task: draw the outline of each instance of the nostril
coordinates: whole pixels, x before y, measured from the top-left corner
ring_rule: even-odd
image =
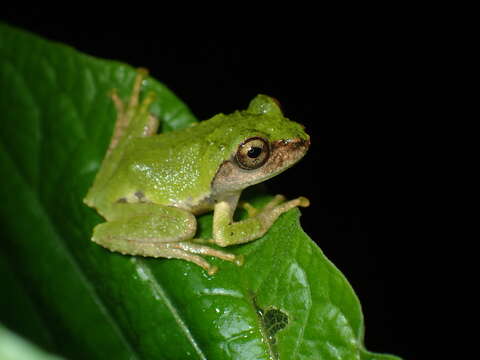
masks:
[[[295,147],[296,148],[306,147],[307,149],[310,145],[310,140],[309,138],[307,139],[295,139],[297,140],[293,142],[293,144]]]

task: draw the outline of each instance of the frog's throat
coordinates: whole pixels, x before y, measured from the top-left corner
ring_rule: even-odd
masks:
[[[264,181],[281,173],[299,161],[306,153],[310,145],[310,139],[294,138],[296,139],[274,141],[269,145],[271,146],[270,157],[262,167],[251,170],[244,169],[239,166],[233,156],[228,160],[224,161],[218,170],[212,182],[212,192],[213,196],[242,190],[250,186]]]

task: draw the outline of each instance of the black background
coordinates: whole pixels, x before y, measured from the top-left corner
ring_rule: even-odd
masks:
[[[149,9],[133,9],[129,17],[113,15],[93,19],[89,14],[79,13],[73,8],[59,16],[37,9],[26,8],[21,11],[8,11],[2,20],[52,40],[60,41],[97,57],[119,60],[135,66],[148,67],[151,75],[167,85],[188,105],[199,119],[206,119],[219,112],[227,112],[244,108],[257,93],[271,94],[280,101],[287,116],[305,125],[312,140],[311,150],[300,164],[268,182],[271,193],[282,193],[290,197],[305,195],[311,200],[312,207],[302,210],[302,224],[305,230],[319,245],[327,256],[347,277],[361,300],[365,317],[367,347],[370,351],[391,353],[413,360],[415,293],[410,253],[423,236],[412,230],[422,220],[419,200],[412,194],[419,165],[412,150],[417,140],[411,126],[419,116],[411,110],[420,99],[419,90],[422,86],[416,77],[421,56],[421,46],[409,31],[409,22],[395,17],[390,10],[379,16],[367,9],[341,9],[324,12],[305,8],[302,13],[315,12],[314,16],[303,17],[292,13],[279,16],[270,13],[254,12],[237,19],[232,18],[233,11],[214,17],[191,23],[178,13],[162,12],[147,16]]]

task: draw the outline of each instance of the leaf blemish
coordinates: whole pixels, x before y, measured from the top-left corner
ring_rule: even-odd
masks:
[[[276,344],[276,333],[284,328],[288,325],[288,315],[284,312],[278,309],[274,308],[269,308],[264,311],[259,311],[259,316],[261,317],[264,329],[266,332],[268,339],[271,344]]]
[[[259,307],[256,301],[255,297],[253,297],[253,303],[260,320],[262,333],[269,347],[272,359],[277,360],[279,356],[277,348],[277,340],[276,335],[279,331],[283,329],[288,325],[289,319],[288,314],[285,312],[272,306],[264,308]]]

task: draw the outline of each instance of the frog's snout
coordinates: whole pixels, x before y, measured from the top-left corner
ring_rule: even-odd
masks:
[[[282,140],[274,142],[273,143],[273,150],[286,149],[293,151],[302,151],[306,152],[310,146],[310,137],[306,138],[308,139],[300,138],[295,138],[286,140]]]
[[[304,139],[298,138],[293,140],[292,144],[292,148],[297,149],[305,149],[306,152],[310,146],[310,137],[306,138],[308,139]]]

